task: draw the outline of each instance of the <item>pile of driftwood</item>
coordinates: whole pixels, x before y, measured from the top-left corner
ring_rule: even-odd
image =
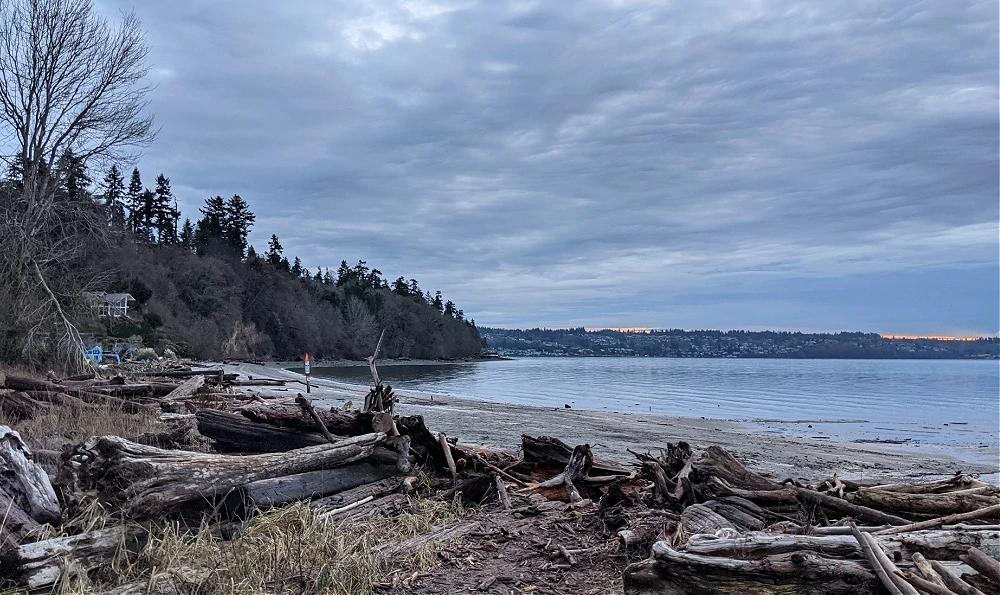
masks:
[[[749,470],[722,448],[711,447],[698,454],[685,443],[671,444],[658,455],[632,453],[639,460],[631,467],[595,457],[589,445],[571,447],[554,438],[523,436],[519,457],[500,450],[459,443],[427,428],[422,417],[397,415],[392,388],[382,384],[372,363],[374,384],[360,409],[318,407],[301,395],[294,399],[267,399],[241,392],[243,386],[282,383],[276,380],[246,379],[215,369],[144,369],[111,377],[38,380],[13,376],[3,378],[0,406],[9,418],[24,419],[58,406],[118,407],[123,411],[160,411],[160,429],[129,440],[118,436],[94,437],[64,449],[57,469],[42,470],[14,429],[0,426],[0,506],[6,511],[0,530],[0,576],[10,584],[39,589],[104,566],[123,548],[139,549],[145,540],[144,521],[175,517],[214,524],[221,539],[258,511],[305,499],[326,517],[342,521],[398,513],[411,493],[497,506],[510,515],[528,517],[552,510],[591,511],[608,542],[625,551],[652,553],[624,570],[626,594],[664,593],[993,593],[1000,587],[1000,490],[966,474],[930,483],[865,485],[835,477],[815,486],[775,481]],[[67,507],[90,500],[127,522],[111,528],[54,537]],[[444,527],[424,540],[452,538],[468,532],[467,525]],[[564,549],[552,552],[572,568],[575,552]]]
[[[788,480],[780,484],[750,471],[722,448],[710,447],[697,457],[684,442],[671,445],[659,456],[640,455],[643,475],[650,487],[644,496],[650,505],[678,512],[678,520],[652,545],[652,556],[625,569],[625,593],[833,593],[954,594],[995,593],[1000,589],[1000,525],[1000,489],[962,474],[937,482],[866,485],[834,478],[811,487]]]

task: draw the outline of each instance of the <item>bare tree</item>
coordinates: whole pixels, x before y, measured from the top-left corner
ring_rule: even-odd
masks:
[[[149,144],[155,135],[151,116],[145,115],[149,85],[145,83],[148,49],[139,21],[132,12],[124,14],[121,22],[114,26],[94,11],[91,0],[0,0],[0,146],[13,174],[0,193],[0,291],[11,292],[2,299],[13,307],[11,320],[26,358],[37,361],[38,352],[56,356],[61,367],[74,368],[82,364],[82,343],[70,305],[80,302],[79,267],[74,266],[101,237],[104,225],[93,205],[59,192],[74,165],[133,157],[129,152]]]

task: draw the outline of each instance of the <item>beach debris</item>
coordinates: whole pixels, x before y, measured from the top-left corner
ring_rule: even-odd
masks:
[[[101,529],[63,525],[69,536],[46,539],[66,521],[45,475],[14,430],[0,426],[0,505],[8,510],[0,534],[0,575],[11,579],[3,585],[42,589],[71,578],[85,579],[126,549],[139,551],[150,522],[178,518],[218,524],[218,539],[228,539],[263,510],[305,500],[328,523],[349,523],[411,514],[417,497],[460,504],[473,511],[451,523],[428,526],[423,534],[377,548],[384,562],[394,564],[436,542],[438,567],[392,580],[399,589],[538,592],[539,584],[558,583],[561,593],[604,592],[613,571],[627,594],[666,593],[988,593],[1000,590],[1000,489],[962,472],[940,480],[876,485],[834,476],[815,485],[763,476],[717,445],[699,449],[683,441],[668,444],[656,454],[629,451],[636,461],[628,465],[597,456],[590,444],[569,445],[554,437],[522,435],[518,456],[499,449],[467,444],[428,427],[423,416],[397,414],[398,399],[374,367],[379,348],[368,361],[375,384],[368,392],[363,409],[329,407],[302,397],[277,399],[243,391],[250,387],[280,387],[291,381],[257,377],[246,380],[215,366],[185,366],[176,362],[126,364],[67,379],[0,375],[0,408],[10,419],[25,420],[66,407],[89,412],[110,408],[130,413],[160,412],[156,430],[136,436],[96,436],[45,456],[62,465],[55,484],[68,506],[90,501],[129,524]],[[137,589],[156,584],[198,584],[200,569],[156,569]]]

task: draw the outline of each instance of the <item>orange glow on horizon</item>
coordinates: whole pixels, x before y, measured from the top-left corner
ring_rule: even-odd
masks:
[[[881,334],[882,338],[887,339],[912,340],[928,340],[951,341],[959,341],[970,342],[991,337],[966,337],[944,336],[930,336]]]

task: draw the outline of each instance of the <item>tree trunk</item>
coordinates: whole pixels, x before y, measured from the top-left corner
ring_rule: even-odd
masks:
[[[702,595],[708,593],[719,594],[762,595],[785,594],[820,595],[837,595],[878,594],[879,579],[859,562],[824,557],[811,552],[799,552],[769,556],[756,560],[722,558],[686,553],[672,549],[663,541],[653,545],[653,555],[650,559],[630,565],[624,572],[624,594],[629,595]]]
[[[237,412],[255,422],[313,432],[320,430],[312,417],[297,404],[293,402],[273,402],[266,403],[254,402],[240,407]],[[372,414],[355,411],[319,408],[315,410],[328,430],[334,435],[351,436],[366,434],[372,431]]]
[[[64,393],[81,399],[87,402],[118,407],[129,414],[153,409],[148,406],[111,396],[53,383],[24,377],[8,375],[5,380],[6,388],[22,391],[44,391],[56,393]]]
[[[856,504],[900,513],[927,514],[938,516],[969,512],[994,505],[1000,504],[1000,490],[993,485],[965,490],[945,493],[918,494],[862,488],[852,494],[848,494],[848,499]]]
[[[111,564],[123,544],[133,551],[138,551],[145,540],[145,532],[135,528],[114,527],[78,535],[51,539],[21,545],[4,553],[0,558],[0,576],[9,577],[31,589],[38,589],[55,584],[73,574],[85,573]]]
[[[370,456],[376,446],[386,438],[383,434],[369,434],[346,439],[336,444],[322,444],[279,453],[239,456],[165,450],[139,444],[114,436],[96,437],[75,448],[69,463],[75,469],[82,486],[100,489],[106,497],[121,504],[126,513],[136,518],[146,518],[169,512],[193,502],[210,502],[226,495],[233,489],[255,481],[347,465]]]
[[[708,477],[716,477],[725,481],[729,486],[745,490],[765,491],[782,489],[782,486],[771,481],[756,473],[750,471],[723,448],[713,445],[708,448],[697,458],[693,464],[695,475],[694,480],[700,483],[706,481]]]
[[[321,434],[273,426],[263,423],[255,423],[240,415],[214,410],[207,409],[197,412],[198,431],[204,436],[216,441],[227,451],[259,453],[282,452],[298,448],[329,443]]]
[[[535,438],[527,435],[522,435],[522,449],[525,462],[549,463],[557,467],[564,467],[569,461],[573,453],[573,448],[556,438],[545,436]],[[614,475],[632,475],[632,470],[617,463],[596,458],[592,458],[591,471],[591,476]]]
[[[17,432],[6,426],[0,426],[0,489],[22,510],[39,523],[57,523],[61,515],[59,505],[48,476],[42,467],[32,459],[31,451]]]
[[[191,377],[178,386],[163,398],[168,401],[173,400],[186,398],[196,393],[205,383],[205,375],[198,374]]]
[[[326,496],[391,477],[399,473],[395,465],[377,464],[369,462],[360,462],[355,464],[331,469],[326,469],[256,481],[239,487],[227,496],[225,502],[225,508],[233,517],[244,518],[256,508],[267,508],[301,500],[310,500]]]

